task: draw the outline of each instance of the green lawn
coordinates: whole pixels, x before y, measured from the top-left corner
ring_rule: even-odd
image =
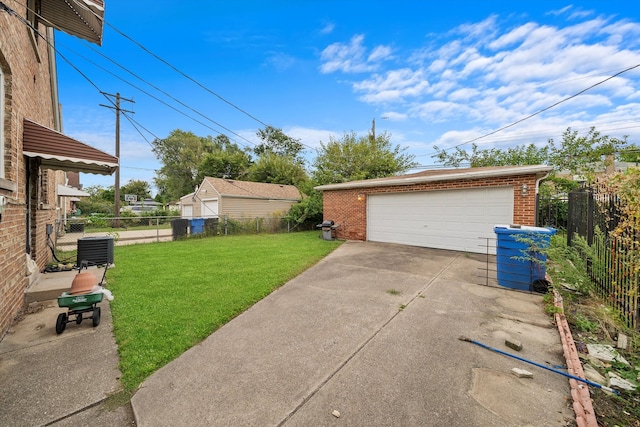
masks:
[[[318,239],[318,232],[299,232],[301,233],[215,237],[171,242],[121,246],[115,248],[115,267],[109,270],[107,276],[108,286],[116,298],[111,303],[116,341],[119,347],[123,384],[129,390],[135,389],[149,375],[206,337],[225,323],[286,282],[317,262],[341,244]]]

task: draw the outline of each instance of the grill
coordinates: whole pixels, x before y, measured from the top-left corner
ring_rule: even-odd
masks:
[[[335,230],[340,226],[335,224],[333,220],[326,220],[319,224],[315,227],[322,230],[321,237],[325,240],[335,240]]]

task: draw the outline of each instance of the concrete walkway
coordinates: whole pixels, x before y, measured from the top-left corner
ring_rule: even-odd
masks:
[[[364,426],[565,426],[574,421],[567,378],[458,339],[461,334],[504,351],[515,353],[504,345],[506,337],[516,338],[524,345],[518,356],[549,365],[564,365],[559,337],[544,311],[540,296],[480,285],[484,258],[479,256],[405,246],[347,241],[335,252],[258,303],[150,377],[131,400],[138,426],[236,426],[263,425],[312,426],[337,425]],[[510,371],[517,367],[533,372],[533,378],[517,378]]]
[[[38,426],[43,425],[66,426],[129,426],[134,425],[131,410],[125,399],[124,404],[109,401],[109,397],[121,390],[118,352],[112,330],[112,321],[109,303],[105,298],[98,304],[102,312],[100,324],[94,328],[91,319],[84,319],[81,324],[69,323],[62,334],[57,335],[55,329],[57,315],[68,310],[57,306],[57,300],[38,300],[38,297],[47,298],[47,292],[56,297],[69,288],[77,271],[42,274],[46,286],[43,294],[31,296],[36,299],[31,305],[32,312],[13,325],[0,343],[0,426]],[[99,277],[102,273],[101,269],[91,269]]]

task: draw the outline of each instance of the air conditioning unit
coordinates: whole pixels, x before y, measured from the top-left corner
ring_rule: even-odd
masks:
[[[114,238],[109,236],[100,236],[96,237],[84,237],[77,240],[77,265],[80,266],[82,261],[88,261],[89,265],[108,265],[114,263]]]

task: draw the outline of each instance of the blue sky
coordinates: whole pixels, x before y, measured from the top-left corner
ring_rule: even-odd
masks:
[[[57,31],[57,50],[85,76],[58,57],[59,88],[65,133],[114,155],[115,151],[115,113],[99,105],[108,103],[99,90],[136,101],[122,103],[122,108],[134,111],[133,119],[147,130],[138,131],[123,117],[121,121],[121,185],[134,178],[151,182],[160,165],[151,151],[151,140],[168,136],[173,129],[189,130],[200,136],[226,134],[239,145],[251,148],[259,142],[255,132],[267,123],[302,141],[310,164],[320,143],[352,131],[365,136],[376,119],[376,133],[389,132],[393,143],[406,147],[421,165],[433,165],[434,144],[441,148],[457,146],[528,116],[640,62],[640,7],[631,1],[531,2],[495,1],[404,2],[400,1],[251,1],[171,2],[162,0],[130,2],[107,0],[103,46],[99,47]],[[505,147],[531,143],[544,145],[550,137],[559,141],[567,126],[585,134],[592,125],[605,134],[640,143],[640,68],[623,74],[571,100],[508,129],[475,142],[482,147]],[[115,178],[81,174],[82,185],[113,185]],[[140,48],[131,39],[207,88],[199,86]]]

